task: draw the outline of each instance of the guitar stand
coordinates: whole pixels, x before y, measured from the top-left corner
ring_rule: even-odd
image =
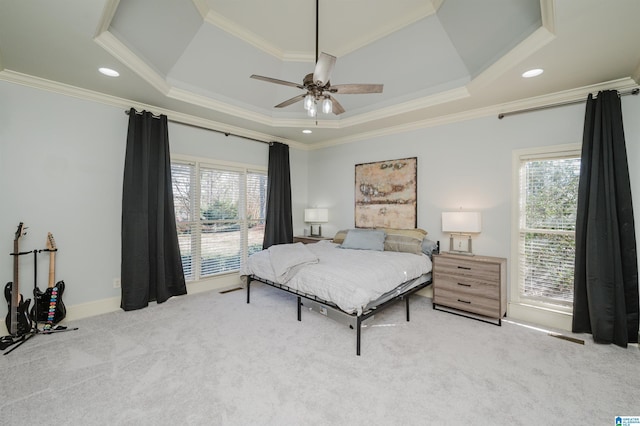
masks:
[[[4,336],[0,338],[0,350],[4,350],[8,347],[13,346],[11,349],[6,351],[3,355],[7,355],[23,344],[32,337],[38,334],[44,334],[46,335],[70,331],[74,331],[79,329],[78,327],[70,328],[58,325],[58,326],[51,328],[43,328],[41,331],[38,327],[38,311],[37,294],[38,290],[37,283],[37,254],[41,252],[56,252],[58,249],[50,249],[46,249],[36,250],[18,253],[12,253],[12,255],[21,255],[33,253],[34,255],[34,286],[33,290],[34,300],[34,311],[32,321],[32,327],[31,331],[21,336]]]

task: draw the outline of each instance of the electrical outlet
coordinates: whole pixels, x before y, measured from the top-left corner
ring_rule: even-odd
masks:
[[[113,281],[113,287],[116,288],[120,288],[121,286],[121,282],[120,278],[114,278]]]

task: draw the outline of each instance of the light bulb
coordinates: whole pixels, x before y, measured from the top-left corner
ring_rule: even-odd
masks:
[[[307,94],[304,99],[304,109],[308,111],[313,103],[314,103],[314,98],[311,94]]]
[[[317,112],[317,107],[315,103],[316,102],[312,102],[307,112],[309,117],[315,117]]]
[[[332,102],[330,98],[329,97],[325,97],[322,103],[322,109],[323,113],[328,114],[330,114],[332,111]]]

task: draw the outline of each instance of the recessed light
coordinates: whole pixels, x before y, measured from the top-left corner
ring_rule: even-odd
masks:
[[[302,131],[302,133],[307,134],[311,134],[312,132],[311,130],[307,129],[306,129]]]
[[[99,68],[99,72],[107,76],[112,77],[117,77],[120,75],[119,72],[116,71],[112,69],[104,67],[100,67],[102,68]]]
[[[535,77],[540,75],[545,71],[542,69],[538,68],[536,69],[532,69],[527,71],[522,74],[522,77],[527,78]]]

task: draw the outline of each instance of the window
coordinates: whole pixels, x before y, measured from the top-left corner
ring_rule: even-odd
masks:
[[[171,165],[173,190],[178,236],[183,267],[187,281],[193,281],[223,273],[238,271],[242,262],[252,253],[261,250],[264,234],[267,174],[263,171],[237,167],[228,167],[196,162],[173,161]]]
[[[512,290],[512,301],[523,302],[534,305],[554,305],[555,308],[569,312],[572,308],[575,249],[575,230],[578,187],[580,171],[580,151],[565,146],[543,152],[521,152],[517,154],[519,203],[518,210],[517,259],[517,286],[515,298]]]

